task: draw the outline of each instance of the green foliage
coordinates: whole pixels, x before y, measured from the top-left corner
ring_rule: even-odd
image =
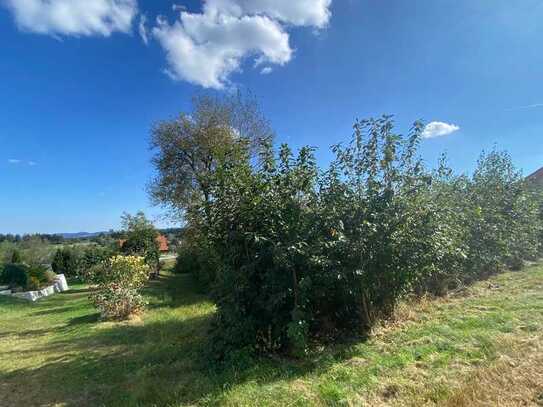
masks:
[[[143,286],[149,277],[150,269],[142,257],[130,256],[115,256],[98,265],[93,268],[94,273],[93,278],[98,285],[98,289],[90,296],[91,300],[101,313],[102,317],[108,319],[127,319],[130,315],[139,313],[143,310],[145,303],[139,291]]]
[[[8,285],[13,288],[18,287],[23,288],[27,286],[28,280],[28,266],[21,264],[7,264],[3,266],[2,272],[0,275],[0,283],[3,284]]]
[[[79,276],[85,281],[91,281],[92,277],[92,271],[94,267],[104,262],[113,256],[113,251],[109,248],[96,245],[90,245],[83,250],[79,260]]]
[[[215,252],[213,247],[203,234],[193,228],[191,228],[186,231],[184,239],[178,249],[176,263],[173,271],[176,273],[191,273],[195,278],[203,290],[209,290],[213,283],[217,275],[220,264],[220,259]]]
[[[38,236],[29,236],[16,245],[21,251],[23,261],[28,264],[46,264],[50,262],[51,250],[51,245],[44,239]]]
[[[100,311],[102,318],[109,319],[126,319],[133,315],[141,313],[145,307],[145,300],[133,289],[112,283],[104,287],[92,296],[92,300],[95,306]]]
[[[52,283],[56,275],[52,272],[46,266],[42,265],[32,265],[28,267],[27,272],[29,278],[37,282],[39,288],[50,283]]]
[[[20,251],[16,249],[14,249],[11,258],[11,263],[14,264],[22,263],[22,257]]]
[[[380,320],[389,317],[402,297],[410,293],[443,295],[451,289],[487,276],[506,267],[520,267],[524,260],[534,258],[541,248],[543,201],[527,187],[506,153],[495,151],[481,157],[473,177],[455,176],[442,158],[436,171],[426,169],[417,152],[424,125],[416,122],[407,136],[395,133],[392,117],[384,116],[378,119],[356,121],[350,144],[333,146],[334,159],[326,171],[319,172],[312,149],[304,146],[295,157],[287,145],[280,146],[277,157],[269,141],[260,144],[260,161],[255,163],[248,143],[227,143],[213,148],[213,166],[205,174],[205,199],[178,199],[172,194],[164,202],[184,209],[187,227],[176,268],[179,272],[190,271],[210,288],[217,307],[217,317],[213,326],[212,352],[222,359],[231,351],[252,352],[286,351],[298,356],[306,353],[311,340],[365,334]],[[165,177],[163,187],[176,192],[177,181]]]
[[[53,270],[56,274],[63,274],[67,277],[76,277],[79,273],[79,257],[78,253],[74,250],[69,248],[62,248],[57,250],[54,256],[52,261],[51,266]]]
[[[15,264],[5,264],[0,275],[0,284],[6,284],[13,288],[17,288],[27,290],[37,290],[52,282],[55,276],[55,274],[49,271],[47,267],[42,265],[26,265],[19,263]]]
[[[157,171],[157,176],[150,185],[150,192],[153,199],[169,207],[176,213],[192,209],[194,205],[211,200],[215,170],[220,161],[225,159],[223,152],[235,148],[240,144],[247,144],[254,153],[261,140],[271,139],[273,134],[267,121],[263,116],[256,101],[250,97],[238,94],[219,97],[204,95],[193,97],[192,112],[182,113],[175,119],[157,123],[152,130],[151,145],[155,153],[152,161]]]
[[[123,227],[126,231],[126,239],[123,244],[121,250],[125,254],[130,255],[141,256],[145,259],[146,263],[155,270],[158,270],[160,253],[159,250],[159,245],[157,241],[158,232],[150,221],[147,220],[143,212],[139,212],[134,216],[125,213],[122,217],[122,223]]]

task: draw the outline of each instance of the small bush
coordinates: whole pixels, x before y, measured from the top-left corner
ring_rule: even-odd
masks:
[[[111,283],[106,285],[97,293],[92,298],[94,303],[100,312],[103,318],[108,319],[126,319],[132,315],[141,313],[145,306],[145,302],[142,296],[135,290],[131,288],[122,286],[115,283]]]
[[[42,265],[33,265],[28,268],[27,272],[29,280],[26,287],[27,290],[33,290],[41,288],[52,283],[54,279],[55,274],[48,270],[48,268]]]
[[[40,282],[38,278],[34,276],[29,276],[26,284],[25,290],[30,291],[40,290],[42,284]]]
[[[139,291],[149,278],[150,268],[145,262],[144,257],[128,256],[115,256],[108,260],[93,268],[93,278],[98,284],[98,290],[90,296],[91,300],[101,313],[103,319],[127,319],[130,315],[139,313],[143,310],[145,303]]]
[[[2,272],[0,276],[0,283],[8,285],[13,288],[16,287],[26,287],[28,282],[28,266],[21,264],[6,264],[3,268]]]

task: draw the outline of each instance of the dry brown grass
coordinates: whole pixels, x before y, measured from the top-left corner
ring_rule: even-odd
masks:
[[[490,367],[479,369],[472,375],[468,379],[462,387],[456,391],[445,405],[449,407],[480,406],[543,406],[543,344],[540,337],[536,337],[526,342],[521,351],[508,356],[503,356],[494,364]]]

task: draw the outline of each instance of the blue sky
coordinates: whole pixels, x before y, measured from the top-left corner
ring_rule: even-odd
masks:
[[[189,109],[191,95],[199,91],[224,92],[234,88],[248,89],[257,96],[279,139],[297,147],[307,144],[319,147],[318,159],[324,164],[330,159],[327,146],[348,138],[354,118],[393,113],[402,132],[416,119],[439,123],[431,129],[447,134],[426,139],[422,145],[422,156],[432,165],[443,150],[448,153],[451,165],[459,172],[471,171],[481,150],[496,146],[510,151],[516,164],[527,174],[543,165],[543,4],[538,0],[419,0],[373,1],[351,0],[275,0],[233,0],[181,1],[183,8],[170,1],[127,0],[0,0],[0,186],[0,233],[100,231],[118,227],[121,213],[143,209],[157,222],[162,211],[151,206],[144,187],[153,174],[149,161],[149,127],[157,120],[173,117],[177,112]]]

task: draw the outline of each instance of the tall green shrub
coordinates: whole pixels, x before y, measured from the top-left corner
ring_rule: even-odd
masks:
[[[68,248],[61,248],[56,251],[52,261],[51,266],[53,270],[56,274],[63,274],[67,277],[74,277],[78,275],[79,267],[79,257],[76,251],[72,249]]]
[[[8,285],[13,288],[18,287],[23,288],[27,286],[28,278],[28,266],[21,264],[8,264],[4,265],[0,274],[0,283],[3,284]]]
[[[16,249],[14,249],[11,258],[11,263],[13,264],[17,264],[22,263],[22,257],[20,251]]]
[[[197,179],[206,185],[204,196],[191,188],[190,199],[178,200],[189,226],[176,268],[180,271],[192,271],[204,285],[209,286],[218,309],[213,327],[212,349],[217,357],[225,357],[233,351],[305,353],[312,339],[320,340],[368,333],[377,321],[391,316],[397,304],[405,295],[430,293],[442,295],[455,288],[507,267],[519,267],[525,259],[534,258],[541,246],[543,206],[540,195],[527,187],[507,154],[494,151],[481,157],[473,176],[455,176],[443,159],[434,172],[425,167],[418,152],[424,125],[416,122],[406,137],[396,132],[391,117],[356,121],[350,143],[332,147],[335,158],[324,172],[319,172],[312,148],[304,147],[295,156],[286,144],[276,153],[269,141],[260,143],[259,160],[253,160],[248,140],[213,145],[213,163]],[[175,205],[177,193],[186,192],[186,186],[163,176],[160,187],[169,194],[168,203]],[[175,161],[168,161],[168,174],[175,174]],[[183,155],[183,166],[190,156]]]
[[[466,268],[468,278],[476,279],[498,271],[507,266],[517,268],[521,267],[523,259],[532,258],[537,254],[539,246],[538,236],[541,230],[538,214],[537,202],[530,193],[520,174],[515,168],[510,157],[507,153],[494,150],[488,154],[482,154],[472,179],[467,189],[466,221],[469,228],[467,243],[469,250]]]

